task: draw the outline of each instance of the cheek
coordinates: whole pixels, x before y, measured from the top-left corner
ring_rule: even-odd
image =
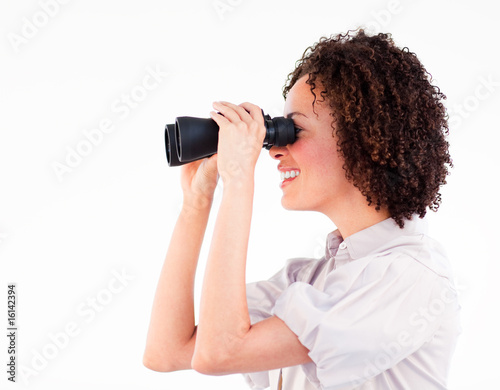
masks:
[[[336,146],[330,140],[326,140],[323,142],[313,143],[304,143],[300,145],[297,145],[297,155],[301,157],[301,161],[297,161],[301,168],[308,171],[308,176],[318,176],[324,179],[336,177],[340,174],[344,177],[342,166],[344,162],[340,159],[336,150]]]

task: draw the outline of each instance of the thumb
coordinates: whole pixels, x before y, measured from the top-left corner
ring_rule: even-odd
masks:
[[[218,179],[217,158],[217,154],[214,154],[208,158],[203,161],[205,174],[210,177],[213,176],[217,176],[217,180]]]
[[[212,171],[216,171],[217,169],[217,164],[218,154],[214,154],[207,159],[207,168],[208,168]]]

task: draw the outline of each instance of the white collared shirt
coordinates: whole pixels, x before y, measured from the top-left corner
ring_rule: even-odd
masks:
[[[319,260],[301,258],[288,260],[285,267],[268,280],[247,285],[247,297],[252,324],[274,315],[284,321],[309,351],[312,363],[283,369],[283,390],[301,389],[356,390],[414,389],[421,390],[445,389],[450,360],[460,331],[459,320],[459,307],[450,265],[441,246],[427,235],[426,221],[414,216],[412,220],[406,220],[403,230],[390,218],[354,234],[343,240],[338,231],[328,234],[325,256]],[[276,388],[279,370],[243,375],[252,389]]]

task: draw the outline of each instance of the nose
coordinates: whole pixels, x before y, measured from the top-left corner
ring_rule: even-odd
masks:
[[[269,151],[270,156],[274,159],[276,159],[278,160],[288,154],[288,150],[286,146],[272,146],[270,150]]]

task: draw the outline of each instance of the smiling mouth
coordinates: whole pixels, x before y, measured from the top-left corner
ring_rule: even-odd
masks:
[[[281,181],[283,181],[287,179],[292,178],[292,179],[300,175],[300,171],[296,170],[290,170],[292,171],[281,172]]]
[[[283,184],[291,181],[298,177],[300,173],[300,171],[296,170],[290,170],[288,171],[281,171],[280,173],[281,175],[281,179],[280,186],[284,185]]]

